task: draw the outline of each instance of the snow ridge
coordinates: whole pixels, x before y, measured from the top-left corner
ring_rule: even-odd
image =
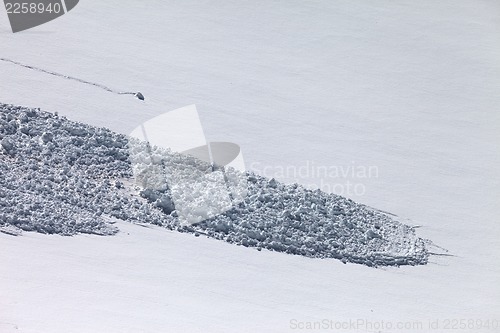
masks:
[[[335,258],[343,261],[374,266],[427,264],[429,253],[427,247],[429,241],[419,238],[412,227],[403,224],[384,213],[340,196],[306,189],[297,184],[285,185],[252,173],[240,174],[247,178],[247,195],[243,200],[224,213],[192,225],[183,225],[179,219],[168,186],[150,188],[140,179],[134,179],[131,160],[141,159],[130,147],[131,143],[136,147],[140,143],[104,128],[97,128],[35,109],[4,104],[0,104],[0,216],[0,229],[12,235],[22,230],[53,234],[71,235],[82,233],[113,235],[119,231],[112,223],[117,219],[138,223],[146,222],[182,232],[192,233],[196,236],[204,235],[238,245],[318,258]],[[214,167],[197,159],[153,146],[161,161],[182,167],[185,162],[209,173]],[[228,173],[240,172],[229,168]]]

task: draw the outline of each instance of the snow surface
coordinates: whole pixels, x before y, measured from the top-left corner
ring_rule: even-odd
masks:
[[[334,194],[308,190],[296,184],[286,186],[274,180],[211,164],[188,155],[181,154],[106,130],[71,121],[48,113],[12,105],[0,104],[0,167],[3,177],[0,181],[0,233],[5,226],[7,234],[13,234],[13,228],[50,234],[72,235],[79,233],[114,235],[118,230],[110,225],[110,219],[160,225],[183,232],[202,234],[239,245],[320,258],[333,258],[373,266],[387,265],[424,264],[428,261],[430,242],[417,237],[413,228],[398,222],[388,215]],[[226,201],[229,192],[242,200]]]
[[[28,233],[19,238],[0,233],[0,329],[30,332],[146,331],[273,332],[300,331],[290,329],[290,320],[352,319],[403,320],[495,319],[500,312],[500,297],[498,255],[500,251],[498,149],[500,130],[500,85],[499,4],[495,1],[327,1],[177,2],[159,1],[137,2],[89,0],[81,3],[67,15],[25,33],[11,34],[6,15],[0,10],[0,52],[3,58],[102,84],[117,91],[142,91],[145,102],[0,61],[0,101],[61,112],[69,118],[127,134],[147,119],[189,104],[197,104],[209,140],[237,142],[242,148],[248,169],[263,171],[263,167],[302,166],[306,160],[321,166],[378,166],[379,177],[361,179],[367,191],[361,195],[345,194],[354,200],[412,220],[407,223],[422,225],[418,233],[449,250],[453,257],[435,257],[429,265],[384,270],[268,252],[258,252],[212,240],[133,225],[123,225],[131,231],[114,237],[80,236],[69,238]],[[319,184],[321,179],[312,175],[296,178],[280,174],[278,181]],[[459,332],[490,332],[494,329],[466,329]],[[330,185],[346,179],[323,179]]]

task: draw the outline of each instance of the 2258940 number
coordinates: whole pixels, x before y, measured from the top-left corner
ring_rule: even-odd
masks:
[[[33,2],[29,3],[4,3],[8,14],[35,14],[50,13],[54,13],[58,14],[62,11],[62,7],[60,3],[49,3],[47,6],[43,3],[36,3]]]

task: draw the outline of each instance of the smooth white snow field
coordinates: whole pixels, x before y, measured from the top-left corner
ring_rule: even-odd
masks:
[[[158,228],[119,223],[120,233],[109,237],[82,235],[67,237],[25,233],[20,238],[0,233],[0,332],[337,332],[330,326],[306,330],[307,323],[329,320],[342,323],[360,320],[372,326],[348,326],[343,332],[443,332],[447,327],[456,332],[499,332],[500,310],[500,176],[497,169],[500,162],[500,1],[329,1],[325,0],[255,1],[106,1],[86,0],[62,17],[28,31],[12,34],[5,11],[0,8],[0,57],[120,90],[144,93],[145,102],[0,60],[0,102],[35,107],[80,121],[127,134],[144,121],[186,105],[196,104],[206,137],[211,141],[230,141],[241,146],[247,168],[277,180],[340,190],[347,180],[365,190],[357,193],[340,193],[356,201],[397,215],[408,224],[418,225],[417,234],[448,250],[452,256],[432,256],[426,266],[376,269],[360,265],[255,250]],[[366,178],[355,174],[337,177],[282,173],[308,164],[316,168],[376,167],[377,172]]]

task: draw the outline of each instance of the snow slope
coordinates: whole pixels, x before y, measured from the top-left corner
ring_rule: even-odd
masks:
[[[320,258],[333,258],[373,266],[427,264],[432,242],[418,238],[413,227],[402,224],[387,214],[354,202],[341,196],[306,189],[296,184],[286,186],[274,180],[208,162],[136,139],[66,119],[46,112],[15,106],[0,104],[0,168],[4,177],[0,181],[0,231],[8,234],[35,231],[47,234],[73,235],[77,233],[112,235],[119,231],[108,222],[114,219],[136,223],[147,223],[164,226],[170,229],[204,235],[239,245]]]
[[[427,266],[382,270],[271,253],[237,250],[226,251],[228,245],[205,239],[206,247],[196,252],[201,240],[180,236],[134,226],[136,248],[120,235],[107,239],[83,236],[66,239],[55,236],[30,235],[18,238],[0,234],[0,322],[17,324],[19,331],[42,332],[104,330],[115,332],[128,323],[131,331],[168,331],[170,327],[191,330],[289,332],[290,320],[349,319],[367,316],[375,320],[498,319],[500,293],[498,259],[499,178],[498,173],[500,116],[496,110],[500,100],[499,4],[494,1],[378,1],[289,1],[236,2],[86,1],[61,18],[25,33],[11,34],[4,11],[0,11],[0,56],[106,85],[120,91],[141,91],[147,97],[144,102],[0,61],[0,101],[37,107],[127,134],[146,119],[188,104],[197,104],[208,139],[237,142],[242,148],[248,169],[275,171],[287,166],[301,167],[308,160],[320,166],[378,166],[378,178],[343,177],[322,179],[330,185],[349,180],[362,183],[367,190],[363,195],[345,194],[357,201],[391,212],[422,226],[418,233],[450,251],[455,256],[439,258]],[[178,270],[186,273],[184,294],[178,297],[179,285],[161,283]],[[278,180],[321,185],[321,179],[310,174],[298,179],[282,174]],[[135,297],[115,302],[111,295],[126,296],[119,285],[125,274],[127,287]],[[177,306],[189,308],[189,316],[170,316],[167,310]],[[139,262],[142,274],[127,276],[129,262]],[[162,255],[161,249],[170,242],[186,244]],[[121,316],[133,310],[147,312],[147,317]],[[148,281],[161,298],[152,292],[140,298]],[[81,312],[81,301],[101,305]],[[26,308],[37,309],[37,317],[23,315]],[[492,332],[486,328],[459,331]],[[231,258],[228,264],[219,264],[223,257]],[[75,295],[70,287],[75,284],[80,293]],[[189,261],[182,253],[192,249]]]

